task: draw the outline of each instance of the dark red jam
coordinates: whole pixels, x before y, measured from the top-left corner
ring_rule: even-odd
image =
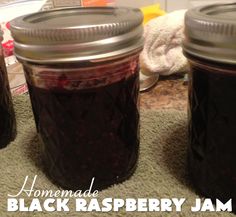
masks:
[[[12,100],[9,85],[5,64],[3,56],[2,57],[0,53],[0,148],[2,148],[6,147],[9,143],[15,139],[16,133],[16,122],[15,117]]]
[[[236,74],[235,67],[221,65],[210,67],[210,63],[206,63],[206,65],[200,65],[196,62],[193,62],[190,75],[189,94],[189,166],[190,175],[197,189],[205,196],[214,199],[219,199],[223,202],[227,202],[229,199],[233,199],[234,213],[236,210]]]
[[[50,72],[42,71],[38,74],[44,78],[38,78],[34,77],[32,70],[25,68],[37,129],[43,143],[42,148],[42,153],[44,165],[47,173],[57,184],[67,189],[78,190],[78,189],[87,190],[93,177],[95,176],[94,189],[102,189],[126,179],[133,173],[137,162],[139,150],[139,118],[138,99],[139,87],[138,64],[137,60],[126,63],[124,63],[119,66],[107,67],[105,73],[112,73],[108,78],[96,77],[94,72],[101,75],[103,69],[95,69],[82,72],[82,74],[76,72],[72,73],[59,73],[57,78],[55,78],[55,71],[53,80],[50,76]],[[88,78],[90,71],[93,78]]]

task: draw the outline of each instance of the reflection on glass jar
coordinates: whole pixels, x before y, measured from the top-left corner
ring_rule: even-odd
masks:
[[[140,10],[123,8],[79,8],[75,9],[66,9],[36,14],[11,22],[16,43],[16,54],[23,65],[28,86],[37,129],[42,141],[42,155],[46,173],[58,184],[66,189],[88,189],[93,176],[95,178],[94,189],[102,189],[125,180],[134,172],[137,163],[139,150],[139,105],[138,101],[139,87],[139,54],[142,48],[142,16]],[[31,45],[27,45],[29,49],[25,52],[19,44],[17,48],[20,33],[24,35],[30,25],[32,32],[36,28],[42,28],[30,36],[40,49],[33,51]],[[48,26],[52,25],[51,31],[47,33],[50,37],[41,38],[38,32],[48,31],[40,23],[40,16],[44,16]],[[22,33],[14,31],[19,26],[25,27],[26,31]],[[79,17],[82,23],[72,22]],[[68,26],[72,27],[76,25],[74,30],[68,30]],[[130,13],[131,19],[127,19],[127,13]],[[56,17],[62,22],[55,22]],[[67,30],[67,38],[63,38]],[[58,41],[52,43],[51,38]],[[25,22],[30,23],[26,27]],[[107,25],[108,19],[111,23]],[[92,21],[91,26],[87,26]]]

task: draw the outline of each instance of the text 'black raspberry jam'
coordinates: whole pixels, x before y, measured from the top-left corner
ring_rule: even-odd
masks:
[[[10,91],[6,68],[1,43],[0,44],[0,149],[6,147],[9,143],[15,139],[16,135],[16,124],[15,115],[13,107],[12,99]],[[0,43],[1,41],[2,36],[1,32],[1,28],[0,30]]]
[[[236,3],[232,4],[223,4],[201,7],[189,10],[186,15],[186,30],[186,39],[184,43],[184,51],[190,63],[191,68],[189,87],[189,147],[188,151],[189,173],[195,186],[199,192],[205,196],[214,199],[220,199],[223,203],[232,199],[233,207],[233,211],[236,212],[236,119],[236,50],[235,46],[236,38]]]
[[[139,54],[142,48],[142,14],[138,9],[120,8],[111,8],[75,8],[63,9],[29,15],[14,20],[11,25],[15,43],[15,51],[18,58],[23,64],[33,109],[37,130],[42,141],[42,157],[46,173],[54,182],[65,188],[75,190],[82,189],[87,190],[92,180],[95,177],[94,189],[102,189],[125,180],[130,177],[136,168],[139,151],[139,105],[138,101],[139,89]],[[19,26],[23,31],[19,31]]]

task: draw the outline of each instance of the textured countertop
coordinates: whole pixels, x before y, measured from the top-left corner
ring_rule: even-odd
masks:
[[[187,89],[188,89],[187,85],[184,81],[183,76],[170,76],[166,77],[161,77],[156,86],[147,92],[145,92],[141,93],[141,108],[146,109],[150,109],[154,110],[159,109],[167,109],[186,110],[187,108]]]

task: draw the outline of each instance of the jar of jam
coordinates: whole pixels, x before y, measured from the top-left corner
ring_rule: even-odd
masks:
[[[42,142],[42,157],[45,171],[54,182],[67,189],[88,189],[92,179],[95,178],[93,187],[98,190],[123,181],[130,177],[134,171],[137,163],[139,148],[139,105],[138,101],[139,89],[139,54],[143,47],[142,28],[143,16],[139,9],[123,8],[99,7],[97,8],[68,8],[36,13],[18,18],[11,22],[11,29],[15,42],[15,54],[23,65],[28,86],[37,129]]]
[[[15,115],[13,107],[12,99],[10,91],[9,84],[6,67],[4,59],[3,50],[1,43],[0,44],[0,149],[6,147],[9,143],[15,139],[16,135],[16,124]],[[0,42],[1,42],[3,38],[3,34],[0,28]]]
[[[186,26],[185,30],[186,38],[183,48],[191,67],[189,89],[189,147],[188,152],[189,168],[189,172],[194,184],[200,193],[215,200],[216,198],[226,202],[232,199],[234,213],[236,210],[236,120],[236,24],[236,3],[230,4],[220,4],[201,7],[192,9],[187,12],[185,22]]]

